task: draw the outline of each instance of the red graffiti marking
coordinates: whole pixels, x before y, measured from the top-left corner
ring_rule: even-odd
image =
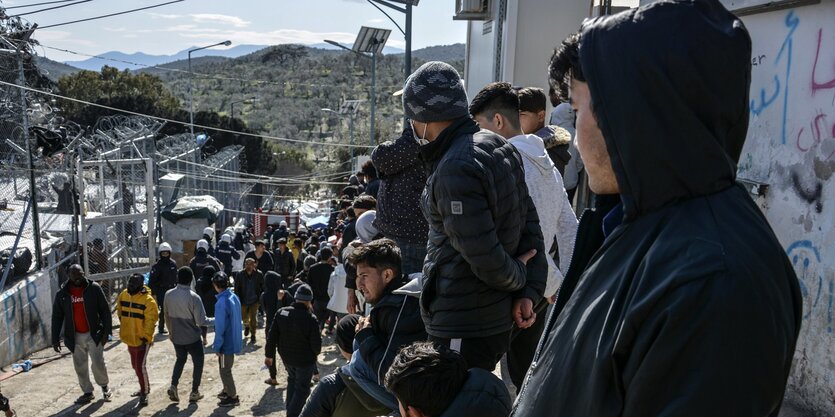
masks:
[[[835,89],[835,77],[828,81],[822,82],[818,82],[816,74],[817,70],[817,65],[819,60],[821,47],[822,37],[822,29],[819,29],[817,43],[816,55],[814,61],[812,72],[812,76],[811,80],[812,84],[812,90],[813,96],[817,90],[830,89]],[[833,62],[833,70],[835,70],[835,62]]]

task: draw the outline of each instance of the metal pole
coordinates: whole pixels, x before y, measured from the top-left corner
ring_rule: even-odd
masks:
[[[350,131],[350,145],[354,145],[354,116],[353,113],[350,117],[349,127]],[[354,161],[353,163],[354,157],[354,152],[355,150],[353,146],[351,146],[350,149],[351,161],[351,169],[353,172],[354,166]]]
[[[40,239],[40,228],[37,204],[37,197],[33,157],[28,131],[29,127],[25,94],[25,90],[20,87],[19,92],[22,112],[23,138],[26,144],[26,150],[28,157],[29,180],[30,198],[32,206],[32,226],[36,263],[37,269],[42,269],[43,265],[42,258],[42,251]],[[18,83],[21,87],[25,86],[25,73],[23,63],[23,51],[17,51],[19,79]]]
[[[406,8],[405,19],[406,20],[405,25],[406,26],[405,33],[405,42],[406,44],[404,57],[405,63],[405,78],[407,78],[411,75],[412,61],[411,46],[412,24],[412,10],[413,6],[411,2],[407,2]]]
[[[374,147],[375,141],[375,130],[376,108],[376,53],[372,52],[372,70],[371,93],[371,106],[370,137],[370,145]]]
[[[189,82],[188,86],[189,96],[190,132],[192,140],[194,139],[194,119],[193,114],[194,110],[193,105],[193,86],[192,84],[193,80],[193,76],[191,64],[191,50],[188,53],[188,62]]]

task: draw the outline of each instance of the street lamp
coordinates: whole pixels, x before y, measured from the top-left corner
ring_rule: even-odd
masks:
[[[189,50],[188,53],[188,61],[189,83],[188,89],[189,91],[190,123],[190,133],[193,140],[194,136],[194,119],[193,115],[194,111],[193,106],[193,92],[192,85],[193,75],[191,65],[191,54],[197,51],[210,48],[217,46],[230,46],[232,42],[229,40],[227,40],[222,42],[210,45]]]
[[[325,42],[338,47],[349,51],[358,55],[372,60],[372,69],[371,92],[370,96],[371,102],[370,141],[370,145],[374,147],[375,139],[376,105],[376,63],[377,55],[381,53],[392,30],[374,28],[362,26],[353,47],[349,48],[335,41],[329,40],[325,40]]]
[[[256,97],[251,97],[251,98],[234,101],[230,103],[230,123],[231,125],[231,121],[234,117],[234,105],[240,103],[250,104],[254,102],[260,101],[260,99]]]
[[[411,73],[411,46],[412,24],[412,8],[418,6],[419,0],[366,0],[379,10],[395,24],[404,36],[406,45],[404,56],[404,77],[407,78]],[[405,14],[405,31],[384,11],[376,4],[382,5]],[[397,6],[391,3],[405,4],[405,7]]]

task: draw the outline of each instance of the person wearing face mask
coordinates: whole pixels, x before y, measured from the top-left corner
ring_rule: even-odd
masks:
[[[160,309],[159,316],[164,318],[164,301],[166,292],[176,287],[177,283],[177,263],[171,259],[172,247],[166,242],[162,242],[158,249],[159,259],[152,267],[150,272],[148,285],[155,300]],[[164,320],[159,320],[159,334],[166,334],[165,325]]]
[[[69,267],[69,280],[60,288],[55,297],[52,312],[52,345],[55,352],[60,353],[61,349],[60,343],[62,330],[65,345],[73,354],[73,363],[83,394],[74,403],[79,404],[89,404],[94,398],[94,388],[90,380],[88,361],[92,362],[93,375],[97,384],[101,386],[103,398],[108,401],[113,393],[108,387],[109,380],[103,354],[104,346],[112,332],[112,320],[108,302],[99,284],[86,278],[80,264],[74,264]]]
[[[159,316],[157,303],[151,293],[151,289],[144,285],[144,276],[140,274],[134,274],[129,278],[127,288],[120,293],[116,303],[117,315],[120,321],[120,340],[127,345],[130,356],[132,366],[139,380],[140,390],[132,395],[139,398],[139,406],[143,407],[148,405],[147,397],[150,392],[150,384],[146,364],[147,355],[153,342],[155,326]]]
[[[512,324],[521,329],[531,327],[537,319],[533,303],[543,298],[548,272],[544,241],[536,209],[526,187],[522,160],[518,151],[501,136],[481,129],[469,115],[467,98],[460,76],[452,66],[436,61],[424,64],[409,77],[403,92],[403,108],[421,145],[420,154],[429,173],[422,199],[422,211],[429,225],[427,252],[423,272],[427,280],[421,299],[421,310],[430,341],[450,347],[463,355],[470,366],[492,371],[509,346]]]

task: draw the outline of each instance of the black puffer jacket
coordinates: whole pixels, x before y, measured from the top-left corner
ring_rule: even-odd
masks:
[[[382,179],[377,198],[377,209],[374,224],[383,235],[394,240],[404,240],[411,243],[425,244],[427,240],[428,226],[425,218],[420,211],[420,196],[426,184],[427,174],[419,158],[419,146],[413,137],[411,127],[407,127],[396,141],[385,142],[376,147],[372,153],[371,158]]]
[[[222,263],[224,268],[224,272],[229,276],[232,272],[233,264],[233,260],[238,260],[242,256],[230,244],[222,240],[218,245],[215,252],[218,260]]]
[[[467,379],[459,392],[453,401],[441,415],[441,417],[457,417],[466,416],[489,417],[507,417],[510,412],[512,403],[507,388],[501,380],[490,372],[478,368],[474,368],[469,370]]]
[[[106,339],[112,334],[112,319],[108,302],[102,289],[97,282],[86,280],[85,286],[82,295],[84,299],[84,307],[91,337],[96,344]],[[72,352],[75,347],[75,328],[71,295],[69,291],[70,282],[66,281],[56,294],[52,311],[52,332],[51,337],[53,346],[58,343],[63,330],[64,345]]]
[[[422,209],[430,227],[426,261],[423,272],[427,278],[421,300],[421,307],[428,333],[434,336],[450,338],[484,337],[510,331],[512,302],[517,298],[541,299],[546,285],[547,269],[543,239],[536,210],[528,194],[521,158],[517,150],[500,136],[479,129],[470,118],[462,118],[443,131],[437,139],[421,148],[421,155],[431,172],[422,197]],[[538,253],[525,266],[515,258],[535,248]]]
[[[359,346],[359,352],[367,365],[374,371],[378,378],[378,383],[382,386],[387,372],[400,348],[418,341],[424,341],[428,338],[421,316],[417,298],[409,295],[392,293],[409,282],[408,278],[404,276],[390,282],[384,291],[385,295],[372,307],[370,315],[371,327],[362,330],[356,334],[355,339]]]
[[[163,258],[161,257],[151,268],[148,285],[153,295],[157,297],[162,297],[167,291],[176,287],[177,283],[177,264],[170,258]]]
[[[293,305],[279,309],[272,320],[272,326],[269,330],[265,352],[266,358],[275,358],[276,347],[282,360],[286,365],[302,367],[315,364],[317,357],[321,351],[322,342],[317,320],[311,313],[304,303],[294,303]]]
[[[751,41],[742,23],[715,0],[656,2],[627,12],[587,23],[582,30],[579,56],[620,189],[621,204],[602,219],[600,212],[582,216],[575,258],[562,285],[536,356],[512,414],[519,417],[572,416],[615,417],[654,416],[778,416],[802,319],[800,290],[792,265],[762,213],[742,187],[735,185],[736,166],[747,131]],[[599,249],[588,257],[585,235],[599,233],[601,221],[608,232]],[[600,63],[611,62],[611,51],[619,51],[617,70]],[[652,114],[635,124],[635,114]]]

